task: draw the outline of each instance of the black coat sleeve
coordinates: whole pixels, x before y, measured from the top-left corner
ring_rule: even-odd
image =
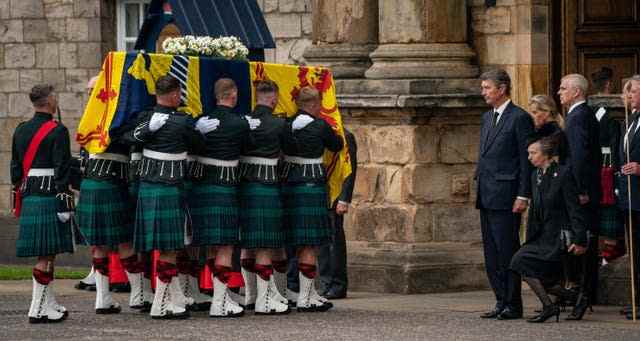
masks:
[[[323,124],[323,129],[322,138],[325,148],[333,152],[339,152],[343,147],[343,141],[341,137],[333,130],[329,124],[322,120]]]
[[[60,125],[56,132],[55,140],[53,146],[53,154],[52,156],[54,168],[54,180],[56,187],[57,193],[64,193],[68,192],[68,188],[71,162],[70,143],[69,133],[67,128]]]
[[[528,159],[527,142],[534,132],[534,128],[532,120],[526,112],[522,112],[516,119],[516,129],[515,129],[518,148],[518,159],[520,172],[518,192],[518,196],[529,198],[531,197],[531,182],[530,180],[533,168]]]
[[[573,238],[572,242],[577,245],[586,246],[587,244],[585,213],[585,206],[580,205],[578,197],[578,189],[574,178],[571,173],[566,172],[562,180],[562,193],[564,198],[564,202],[567,212],[572,232],[573,232]]]
[[[12,139],[12,157],[11,161],[10,170],[11,182],[14,188],[19,186],[21,180],[23,176],[22,165],[22,154],[17,149],[17,137],[14,132]]]
[[[569,144],[570,156],[570,164],[571,170],[575,179],[579,194],[586,194],[588,186],[588,177],[585,171],[586,171],[589,166],[587,163],[587,159],[589,154],[589,145],[588,138],[589,134],[588,127],[588,123],[585,119],[586,116],[576,113],[574,118],[575,122],[567,131],[567,135]]]
[[[357,146],[355,138],[353,134],[347,130],[345,130],[345,136],[347,143],[349,157],[352,170],[351,174],[346,178],[342,186],[341,192],[337,200],[343,202],[350,203],[352,199],[357,171]]]
[[[149,129],[149,124],[151,117],[153,113],[150,111],[148,112],[144,112],[139,115],[134,128],[124,133],[123,138],[124,142],[131,144],[138,144],[147,142],[154,134]]]

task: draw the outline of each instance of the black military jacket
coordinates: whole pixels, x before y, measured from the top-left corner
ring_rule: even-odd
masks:
[[[256,119],[260,120],[260,125],[255,129],[250,131],[250,137],[244,147],[243,154],[244,157],[255,157],[273,159],[278,159],[281,154],[281,150],[284,143],[287,126],[286,121],[282,118],[273,116],[273,110],[266,106],[258,105],[250,115],[250,119]],[[269,184],[278,183],[277,169],[277,165],[271,166],[247,162],[242,162],[241,167],[242,181],[259,182]]]

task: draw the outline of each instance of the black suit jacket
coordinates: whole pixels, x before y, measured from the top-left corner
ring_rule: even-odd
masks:
[[[598,204],[600,201],[601,184],[600,183],[600,171],[602,164],[602,158],[599,140],[599,124],[594,114],[586,103],[583,103],[574,108],[571,112],[567,114],[566,126],[565,130],[569,144],[569,156],[567,164],[570,166],[578,187],[579,193],[589,195],[591,204]]]
[[[618,191],[617,203],[621,209],[626,210],[628,209],[628,200],[627,177],[626,175],[619,175],[617,187]],[[640,210],[640,180],[638,176],[634,176],[630,176],[631,182],[631,210]],[[630,140],[629,143],[629,162],[640,162],[640,130],[638,130]],[[624,149],[626,130],[623,130],[621,136],[618,151],[618,157],[621,166],[627,163],[626,151]],[[629,123],[631,126],[632,122]]]
[[[343,184],[341,192],[337,199],[336,203],[334,203],[334,208],[338,201],[342,201],[347,203],[351,202],[354,189],[355,180],[357,171],[357,144],[354,135],[350,131],[345,128],[344,131],[352,170],[351,174],[346,178]]]
[[[480,209],[505,210],[510,210],[517,196],[530,198],[531,192],[530,176],[532,168],[528,160],[527,141],[534,131],[533,123],[528,113],[511,102],[504,111],[496,127],[492,127],[493,119],[493,110],[484,113],[482,117],[481,137],[478,162],[476,170],[476,177],[478,188],[477,192],[476,207]]]

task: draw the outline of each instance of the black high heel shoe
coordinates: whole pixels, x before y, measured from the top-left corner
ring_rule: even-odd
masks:
[[[573,310],[570,315],[566,317],[566,320],[577,321],[582,320],[582,319],[588,308],[591,308],[592,313],[593,312],[593,308],[589,302],[589,300],[586,296],[582,296],[578,301],[574,307]]]
[[[527,319],[527,322],[534,323],[542,323],[546,321],[550,318],[555,315],[556,319],[556,322],[559,322],[560,309],[557,305],[553,304],[552,305],[546,306],[543,307],[542,312],[538,315],[529,319]]]

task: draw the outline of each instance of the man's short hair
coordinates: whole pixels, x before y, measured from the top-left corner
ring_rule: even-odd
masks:
[[[156,95],[162,96],[170,93],[180,89],[180,82],[175,78],[169,75],[166,75],[159,78],[156,82]]]
[[[595,91],[598,92],[602,92],[607,82],[611,81],[613,76],[613,70],[608,67],[602,67],[601,69],[591,74],[592,83]]]
[[[269,80],[261,80],[256,82],[256,93],[259,94],[269,94],[278,93],[279,89],[278,85],[273,81]]]
[[[216,100],[221,100],[225,99],[231,95],[235,91],[237,91],[237,87],[235,83],[232,79],[228,78],[220,78],[215,82],[214,89]]]
[[[509,74],[505,70],[501,69],[496,69],[494,70],[490,70],[483,73],[480,77],[481,81],[490,81],[494,83],[496,87],[504,87],[505,89],[506,95],[510,95],[511,91],[511,80]]]
[[[306,86],[306,87],[301,88],[298,95],[296,99],[296,103],[299,108],[308,105],[308,104],[316,101],[320,101],[320,94],[318,90],[310,86]]]
[[[29,97],[34,107],[41,107],[47,105],[48,101],[48,97],[54,92],[54,87],[49,84],[40,84],[34,86],[29,93]]]
[[[583,76],[583,75],[575,73],[577,74],[570,74],[563,77],[562,80],[565,81],[565,80],[569,82],[570,86],[580,90],[582,95],[586,97],[588,92],[589,84],[588,80]]]

